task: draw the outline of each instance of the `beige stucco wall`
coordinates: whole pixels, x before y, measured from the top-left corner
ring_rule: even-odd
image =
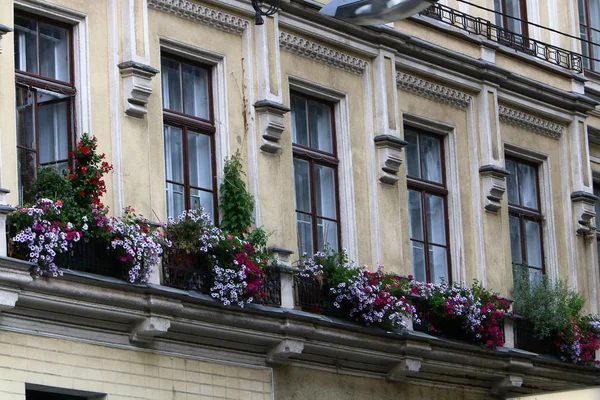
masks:
[[[267,369],[249,368],[156,354],[148,351],[135,351],[4,331],[0,331],[0,399],[5,400],[25,400],[25,385],[31,384],[107,394],[110,400],[158,400],[211,399],[272,400],[271,370]]]
[[[448,387],[427,387],[401,383],[393,383],[388,381],[372,379],[354,376],[336,374],[292,367],[274,367],[274,379],[275,391],[278,399],[295,400],[313,399],[328,400],[390,399],[401,400],[417,399],[426,400],[464,400],[487,399],[489,395],[474,393],[465,388],[460,389]]]

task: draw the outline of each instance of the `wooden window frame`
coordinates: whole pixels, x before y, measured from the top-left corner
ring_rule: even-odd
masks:
[[[330,108],[332,140],[332,151],[331,153],[307,146],[294,143],[292,138],[293,158],[307,161],[309,165],[310,189],[310,195],[311,213],[295,208],[296,216],[298,213],[311,216],[311,224],[313,240],[313,250],[316,252],[321,250],[318,245],[318,226],[317,219],[323,219],[337,224],[337,238],[338,248],[333,250],[340,251],[342,246],[341,239],[341,220],[339,196],[339,178],[338,169],[339,161],[337,157],[337,146],[334,104],[320,98],[308,95],[298,91],[292,90],[290,96],[296,96],[308,101],[313,101],[321,104],[326,105]],[[320,165],[332,168],[334,173],[336,220],[330,218],[317,215],[315,183],[315,165]],[[308,115],[308,107],[307,105],[306,124],[308,130],[309,126]],[[311,136],[309,131],[308,137],[309,141]]]
[[[442,183],[435,182],[408,175],[408,167],[407,170],[407,190],[415,191],[420,193],[421,200],[423,240],[414,239],[409,235],[409,241],[421,243],[424,245],[424,252],[426,276],[426,282],[432,282],[431,275],[431,263],[429,255],[429,244],[445,248],[447,257],[447,272],[448,282],[452,282],[453,279],[452,270],[450,240],[449,230],[448,197],[449,192],[447,188],[446,165],[445,154],[444,137],[409,125],[408,128],[419,136],[426,136],[434,138],[440,142],[440,162],[442,173]],[[430,242],[428,237],[426,203],[426,194],[436,195],[443,198],[444,206],[445,233],[446,241],[445,246]],[[421,172],[423,169],[422,160],[420,156],[419,159],[422,165],[419,165]]]
[[[527,269],[535,269],[539,271],[544,275],[546,273],[543,224],[544,218],[541,208],[540,179],[539,178],[539,164],[526,161],[517,157],[506,156],[504,160],[509,160],[516,163],[518,169],[518,163],[532,167],[535,172],[536,191],[537,209],[526,207],[521,205],[508,202],[509,217],[516,217],[519,221],[519,230],[521,241],[520,245],[521,249],[521,265],[527,265]],[[541,267],[535,267],[528,264],[527,244],[525,226],[525,221],[533,221],[539,224],[540,249]],[[520,181],[517,185],[519,192],[517,195],[520,199]]]
[[[38,64],[37,66],[38,74],[33,73],[21,70],[15,68],[15,86],[34,92],[41,90],[52,92],[65,96],[65,98],[49,101],[44,103],[44,105],[62,102],[67,102],[67,118],[66,125],[68,130],[67,135],[67,159],[55,160],[49,163],[40,164],[40,143],[38,109],[39,106],[37,101],[32,101],[32,112],[34,123],[35,148],[31,148],[17,144],[17,150],[22,150],[29,153],[35,153],[36,161],[36,168],[45,167],[49,167],[63,163],[72,164],[71,149],[73,148],[76,134],[74,116],[74,98],[77,93],[75,85],[74,50],[74,41],[73,26],[71,25],[33,14],[16,10],[14,16],[24,18],[35,21],[37,25],[36,33],[37,47],[36,51]],[[40,23],[54,26],[65,29],[68,35],[69,75],[69,81],[61,81],[41,75],[41,56]],[[19,188],[21,198],[25,195],[21,190],[21,185]],[[18,171],[20,177],[22,174]]]
[[[592,43],[592,35],[593,31],[600,33],[600,30],[591,27],[591,22],[590,16],[591,16],[589,4],[589,0],[578,0],[579,2],[583,1],[585,12],[585,21],[579,21],[580,30],[583,28],[585,31],[588,43],[582,43],[582,50],[584,46],[588,48],[588,57],[589,67],[585,67],[585,61],[584,63],[584,67],[586,71],[594,72],[592,73],[596,74],[600,74],[600,71],[594,68],[594,63],[593,59],[596,58],[594,54],[594,47]]]
[[[212,193],[213,199],[213,218],[216,225],[219,222],[216,154],[215,147],[215,135],[216,129],[214,120],[213,87],[212,66],[201,64],[182,57],[163,52],[161,55],[161,65],[163,59],[167,59],[179,63],[180,78],[182,83],[181,101],[183,112],[167,109],[163,107],[163,124],[181,129],[182,133],[183,170],[184,180],[183,184],[184,190],[184,209],[187,210],[191,209],[191,189]],[[209,136],[210,140],[211,152],[212,184],[214,189],[210,190],[190,185],[190,180],[189,161],[188,134],[190,131],[204,135]],[[183,63],[196,68],[204,69],[207,73],[209,113],[209,119],[205,119],[185,113],[185,85],[183,85],[183,77],[182,67]],[[168,180],[165,175],[165,182],[180,186],[182,186],[182,183]],[[163,141],[164,139],[164,127],[163,129]]]

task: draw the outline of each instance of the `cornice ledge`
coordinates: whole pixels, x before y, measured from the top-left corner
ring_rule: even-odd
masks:
[[[239,17],[216,9],[206,7],[188,0],[148,0],[148,7],[156,10],[161,11],[183,18],[201,23],[215,28],[220,30],[238,35],[242,35],[244,31],[249,25],[249,21]]]
[[[499,116],[500,120],[513,125],[521,127],[534,132],[551,138],[557,140],[559,140],[563,133],[564,129],[562,125],[550,121],[521,111],[510,108],[506,106],[500,105],[499,108]]]
[[[402,72],[397,72],[396,79],[397,87],[402,90],[452,106],[458,108],[463,109],[467,107],[472,100],[472,97],[468,94],[415,76]]]
[[[368,64],[367,61],[351,55],[317,43],[313,41],[299,37],[289,33],[281,31],[279,40],[280,42],[280,47],[284,50],[322,63],[336,67],[348,72],[359,75],[363,74]]]

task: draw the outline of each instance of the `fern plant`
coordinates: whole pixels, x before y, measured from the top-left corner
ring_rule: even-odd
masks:
[[[222,229],[233,234],[239,234],[247,232],[248,228],[253,224],[253,217],[254,203],[252,195],[248,191],[246,185],[242,178],[245,174],[242,165],[239,150],[234,156],[225,161],[224,172],[224,180],[220,187],[220,203],[219,207],[222,212],[221,225]]]

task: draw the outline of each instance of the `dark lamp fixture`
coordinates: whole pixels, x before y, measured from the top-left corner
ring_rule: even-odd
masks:
[[[379,25],[404,19],[416,14],[435,4],[438,0],[331,0],[328,4],[323,7],[320,12],[325,15],[333,17],[352,23],[360,25]]]
[[[273,15],[279,11],[280,0],[252,0],[252,6],[255,11],[255,25],[263,25],[264,21],[263,16],[269,16]]]

